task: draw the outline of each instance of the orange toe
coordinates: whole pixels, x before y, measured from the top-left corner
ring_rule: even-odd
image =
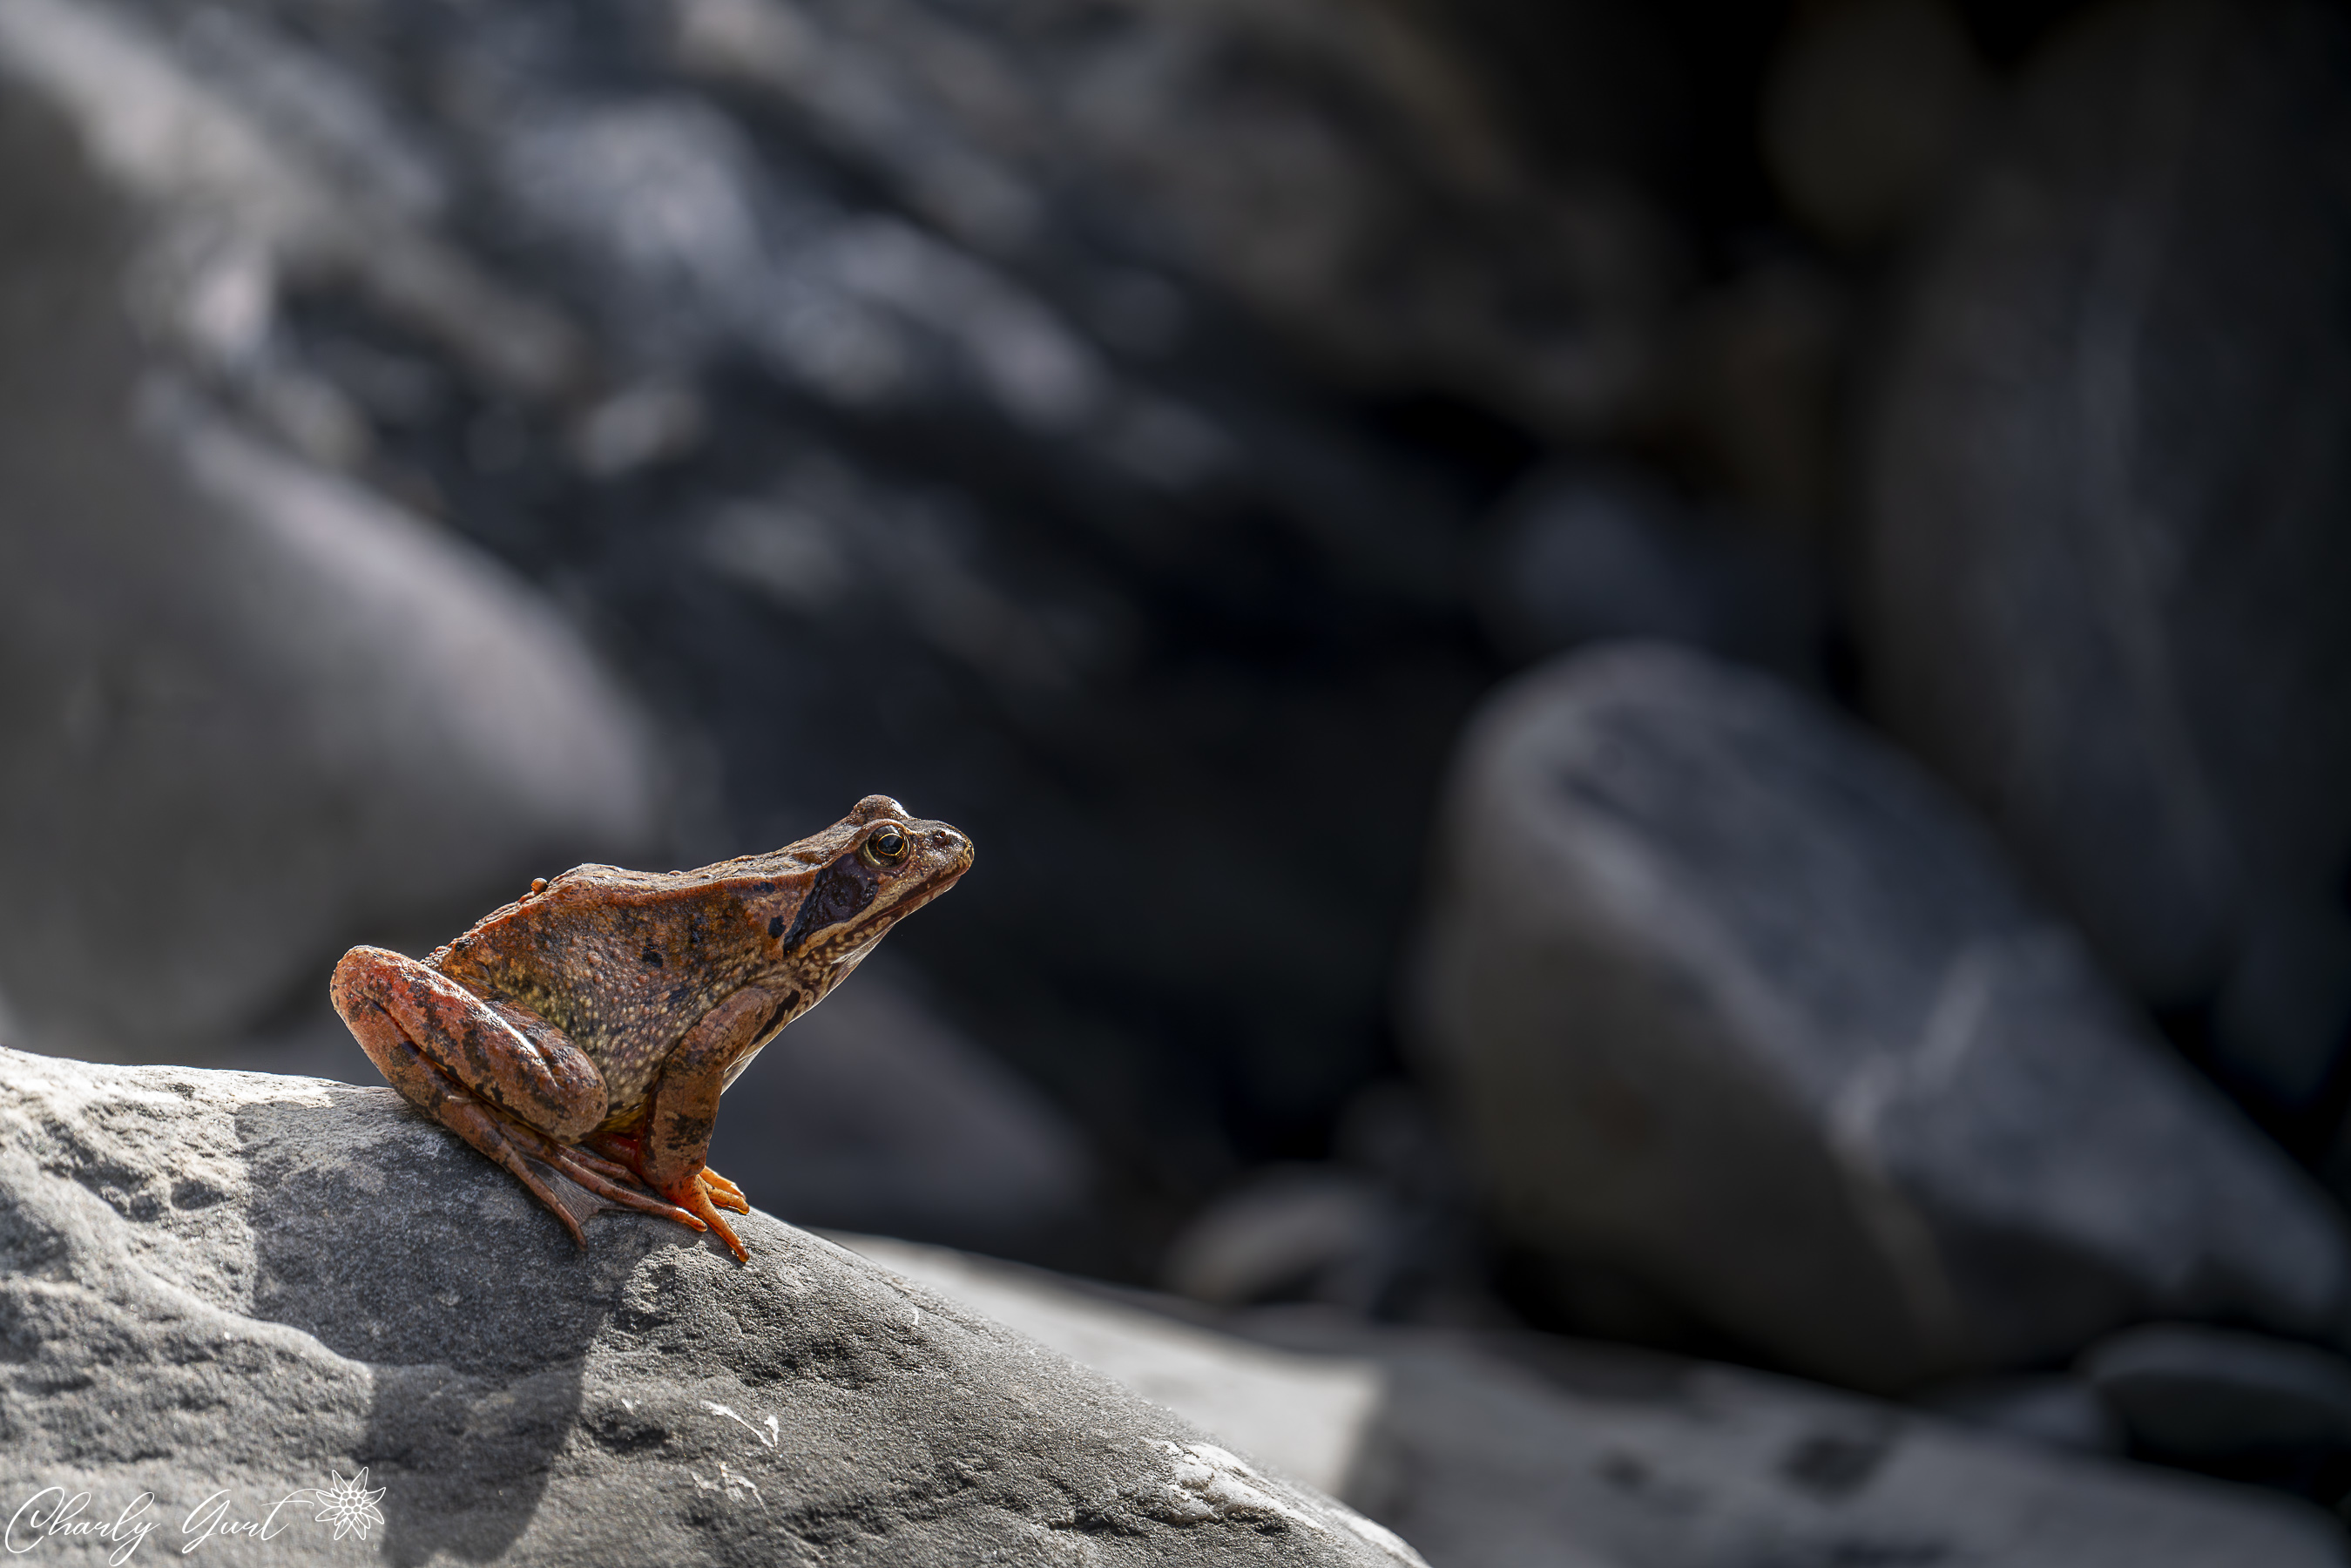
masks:
[[[716,1207],[746,1215],[751,1210],[746,1195],[735,1184],[705,1166],[700,1174],[700,1179],[711,1201]]]
[[[740,1262],[747,1263],[749,1254],[732,1228],[715,1208],[697,1172],[696,1177],[684,1182],[678,1190],[668,1195],[672,1200],[695,1215],[727,1246]]]

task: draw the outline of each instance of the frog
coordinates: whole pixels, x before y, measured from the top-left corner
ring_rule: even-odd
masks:
[[[748,1215],[747,1195],[705,1163],[720,1097],[768,1044],[852,974],[894,925],[952,888],[974,862],[972,841],[947,823],[914,818],[891,796],[867,795],[833,826],[776,851],[659,874],[591,863],[530,883],[530,890],[421,960],[381,946],[355,946],[337,963],[329,989],[333,1006],[371,1061],[405,1100],[515,1176],[586,1249],[581,1219],[614,1207],[654,1215],[718,1238],[741,1263],[751,1255],[720,1210]]]

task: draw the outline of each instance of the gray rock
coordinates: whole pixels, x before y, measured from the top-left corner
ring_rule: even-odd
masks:
[[[1162,1270],[1168,1288],[1195,1301],[1233,1306],[1263,1301],[1316,1299],[1369,1309],[1395,1266],[1391,1255],[1400,1249],[1402,1219],[1389,1196],[1366,1176],[1333,1165],[1296,1162],[1265,1166],[1193,1218],[1169,1245]]]
[[[2032,67],[2006,131],[1930,247],[1881,379],[1881,416],[1870,442],[1860,621],[1876,712],[1986,811],[2032,877],[2082,925],[2107,964],[2158,1006],[2211,1005],[2217,1051],[2229,1070],[2283,1105],[2311,1101],[2351,1029],[2351,919],[2342,881],[2351,860],[2351,192],[2339,174],[2351,152],[2351,25],[2323,5],[2161,1],[2106,8]]]
[[[357,937],[469,917],[572,860],[640,853],[659,836],[664,793],[648,726],[550,603],[477,550],[287,447],[265,443],[152,355],[124,291],[154,216],[120,197],[39,98],[10,88],[0,107],[0,660],[11,672],[0,699],[0,984],[26,1040],[97,1053],[187,1051],[228,1038],[315,984],[319,967]],[[225,260],[210,294],[225,331],[256,277]],[[26,25],[15,6],[0,16],[0,57]]]
[[[91,1494],[84,1521],[110,1521],[152,1491],[147,1514],[166,1551],[195,1538],[183,1522],[217,1491],[216,1521],[260,1521],[277,1500],[364,1468],[381,1531],[342,1538],[313,1521],[314,1494],[281,1513],[275,1540],[236,1561],[667,1562],[1417,1563],[1413,1552],[1376,1524],[1240,1459],[1189,1424],[949,1300],[759,1214],[744,1221],[747,1268],[666,1222],[605,1216],[581,1254],[508,1177],[384,1092],[255,1074],[100,1067],[0,1052],[0,1484],[12,1510],[49,1488]],[[65,1560],[99,1562],[115,1542],[67,1533],[35,1544]]]
[[[2264,1450],[2351,1448],[2351,1362],[2318,1349],[2241,1332],[2180,1324],[2152,1324],[2127,1331],[2099,1343],[2082,1358],[2081,1368],[2138,1442],[2152,1451],[2184,1458],[2210,1459]]]
[[[2023,898],[1991,845],[1922,772],[1809,699],[1768,680],[1663,646],[1603,648],[1538,668],[1496,695],[1466,735],[1444,810],[1432,905],[1416,968],[1416,1032],[1426,1064],[1452,1092],[1502,1228],[1536,1249],[1620,1266],[1792,1366],[1870,1388],[2044,1361],[2139,1316],[2234,1314],[2296,1334],[2334,1330],[2351,1298],[2351,1250],[2325,1197],[2113,996],[2076,944]]]
[[[1318,1314],[1270,1312],[1184,1322],[1180,1304],[1081,1286],[1039,1271],[898,1242],[851,1236],[843,1240],[885,1265],[1094,1367],[1405,1531],[1438,1568],[1750,1568],[1758,1563],[1998,1563],[2003,1568],[2185,1568],[2339,1564],[2346,1559],[2338,1526],[2317,1509],[2290,1498],[2155,1469],[2010,1445],[1938,1420],[1762,1375],[1587,1343],[1380,1329]]]

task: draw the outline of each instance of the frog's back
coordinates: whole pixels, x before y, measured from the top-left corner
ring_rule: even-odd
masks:
[[[652,873],[591,864],[573,869],[540,891],[496,911],[425,961],[475,994],[526,1009],[557,1028],[598,1065],[616,1113],[634,1105],[672,1048],[711,1009],[747,982],[761,956],[746,908],[726,885],[695,873]]]

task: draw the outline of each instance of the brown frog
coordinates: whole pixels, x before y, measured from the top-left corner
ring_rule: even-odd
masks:
[[[589,863],[546,881],[421,962],[382,948],[356,946],[336,967],[330,992],[334,1006],[375,1065],[407,1099],[514,1175],[586,1245],[578,1218],[534,1166],[536,1160],[604,1201],[715,1231],[741,1260],[749,1255],[718,1210],[750,1211],[742,1191],[704,1164],[720,1096],[764,1045],[848,975],[896,922],[948,889],[974,862],[971,841],[947,824],[914,819],[892,798],[869,795],[832,828],[779,850],[684,872],[648,873]]]

